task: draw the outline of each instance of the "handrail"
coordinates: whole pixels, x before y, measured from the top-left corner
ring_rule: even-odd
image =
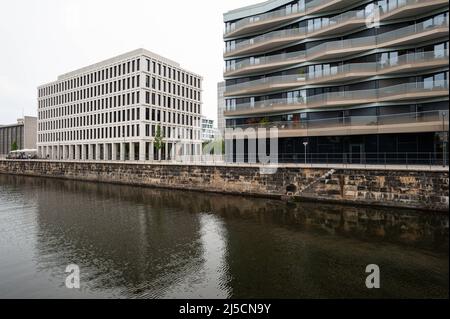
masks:
[[[225,67],[225,72],[234,71],[250,66],[257,65],[261,65],[292,60],[306,59],[313,57],[319,53],[326,52],[330,50],[364,47],[380,45],[393,40],[420,32],[431,30],[435,28],[439,28],[445,25],[449,26],[449,18],[430,25],[429,22],[425,22],[402,28],[374,36],[343,40],[332,41],[321,44],[304,51],[265,56],[256,58],[252,57]]]
[[[321,94],[309,96],[300,96],[296,98],[273,99],[252,103],[242,103],[226,108],[227,112],[239,110],[244,110],[273,107],[282,105],[302,107],[304,108],[311,107],[329,102],[338,101],[345,101],[366,100],[370,102],[375,102],[381,98],[386,98],[401,94],[440,91],[448,91],[449,87],[449,80],[443,80],[441,81],[437,81],[410,83],[402,84],[376,89],[335,92]]]
[[[254,24],[259,23],[273,19],[280,18],[285,18],[294,17],[300,14],[306,15],[312,11],[316,11],[318,7],[330,2],[330,0],[317,0],[310,2],[302,7],[286,8],[262,14],[244,18],[235,22],[231,24],[229,28],[226,27],[224,31],[224,37],[244,27],[252,26],[250,25]],[[398,9],[409,5],[421,3],[425,3],[430,0],[404,0],[400,2],[393,2],[389,3],[389,7],[385,6],[380,6],[381,14],[384,15]]]
[[[310,81],[324,80],[338,76],[344,76],[349,73],[369,73],[375,75],[379,72],[385,72],[389,70],[389,68],[395,68],[410,64],[412,63],[431,62],[439,60],[444,60],[448,61],[449,54],[449,50],[437,50],[439,51],[420,52],[407,54],[377,62],[357,63],[353,63],[334,66],[314,72],[310,72],[305,74],[292,75],[274,76],[227,86],[225,93],[230,94],[234,92],[266,84],[279,84],[300,82],[297,85],[306,85]]]
[[[342,127],[367,126],[375,126],[397,124],[407,124],[411,123],[443,121],[443,131],[448,130],[449,112],[447,111],[425,111],[423,112],[418,112],[400,113],[385,115],[350,116],[309,120],[287,121],[281,121],[258,123],[253,123],[241,125],[234,125],[233,128],[239,128],[243,129],[250,128],[270,128],[275,127],[279,129],[318,129]]]

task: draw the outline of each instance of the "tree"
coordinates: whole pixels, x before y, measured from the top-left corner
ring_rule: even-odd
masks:
[[[18,150],[18,146],[16,141],[14,141],[11,146],[11,150],[13,151],[17,151]]]
[[[265,126],[269,124],[269,121],[267,117],[263,117],[265,118],[262,118],[259,122],[260,125]]]
[[[156,131],[154,143],[155,148],[158,152],[158,160],[162,159],[161,158],[161,152],[160,152],[163,146],[164,141],[163,138],[164,138],[162,134],[160,125],[158,125],[156,129]]]

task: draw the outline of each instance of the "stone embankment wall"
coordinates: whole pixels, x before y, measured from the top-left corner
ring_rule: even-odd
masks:
[[[342,169],[286,167],[280,167],[275,175],[262,175],[258,166],[214,166],[192,165],[115,163],[99,162],[85,162],[16,161],[0,160],[0,173],[33,176],[59,178],[155,187],[246,195],[295,199],[293,200],[321,201],[409,208],[437,211],[447,211],[449,204],[449,171],[386,170],[364,169]]]

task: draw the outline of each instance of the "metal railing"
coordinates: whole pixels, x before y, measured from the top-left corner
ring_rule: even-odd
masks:
[[[363,129],[376,129],[380,126],[386,125],[401,124],[426,123],[435,122],[440,125],[442,124],[442,131],[448,131],[449,113],[448,111],[426,111],[424,112],[418,112],[402,113],[382,115],[353,116],[308,120],[267,122],[261,123],[253,123],[233,126],[233,128],[239,128],[243,129],[252,128],[270,128],[275,127],[281,130],[306,130],[331,129],[363,127]]]
[[[309,72],[305,74],[277,76],[268,77],[256,80],[228,86],[226,90],[227,95],[238,91],[253,88],[257,88],[262,85],[281,84],[304,85],[311,84],[308,82],[326,81],[333,78],[346,76],[350,73],[357,75],[359,73],[363,76],[371,76],[375,75],[379,72],[388,72],[390,68],[398,68],[402,66],[408,66],[415,63],[416,64],[430,62],[448,62],[449,50],[423,52],[408,54],[378,62],[356,63],[352,63],[334,66],[314,72]]]
[[[431,92],[448,94],[449,84],[448,80],[437,81],[410,83],[403,84],[377,89],[333,92],[309,96],[302,96],[295,98],[273,99],[255,102],[256,103],[242,103],[226,107],[227,112],[251,110],[255,109],[286,106],[287,107],[310,108],[323,106],[332,103],[336,104],[341,103],[350,103],[355,104],[370,103],[374,103],[382,99],[385,101],[398,95],[411,94],[428,94]]]
[[[385,167],[390,166],[402,166],[406,168],[411,168],[415,166],[421,167],[428,166],[430,169],[437,166],[444,167],[448,167],[449,163],[449,154],[441,152],[344,152],[335,152],[311,153],[307,152],[270,154],[274,157],[278,159],[278,164],[297,164],[320,167],[321,165],[326,167],[340,165],[347,167],[351,165],[359,167],[381,166]],[[258,154],[229,154],[225,156],[225,161],[229,164],[247,164],[253,161],[258,162]]]
[[[264,22],[280,18],[285,18],[294,17],[300,14],[306,15],[312,11],[315,11],[319,7],[330,2],[329,0],[316,0],[310,2],[304,6],[292,7],[266,13],[245,18],[231,24],[228,28],[226,27],[224,31],[224,35],[226,36],[231,33],[244,27],[250,26],[253,24]],[[430,0],[401,0],[393,1],[391,0],[388,5],[379,5],[381,16],[382,16],[400,8],[410,5],[419,4],[426,4]],[[333,19],[337,19],[334,16]]]
[[[449,25],[449,18],[442,18],[424,22],[377,35],[373,36],[327,42],[316,46],[304,51],[247,59],[234,64],[229,65],[225,67],[225,72],[234,71],[250,66],[257,65],[261,65],[280,62],[284,62],[286,58],[287,60],[311,59],[317,56],[333,50],[352,49],[356,50],[367,47],[375,47],[404,37],[439,28]],[[254,42],[256,38],[241,42],[243,44],[236,44],[234,51],[247,45],[252,45],[256,43],[264,42],[266,38],[272,38],[269,33],[260,37]],[[287,30],[293,35],[296,31],[291,30],[301,30],[299,29]],[[278,33],[273,35],[276,37]]]

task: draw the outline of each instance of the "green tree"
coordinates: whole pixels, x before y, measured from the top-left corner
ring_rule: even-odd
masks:
[[[16,141],[14,141],[11,146],[11,150],[14,151],[18,150],[18,146]]]
[[[265,118],[262,118],[259,122],[260,125],[265,126],[269,124],[269,121],[267,117],[263,117]]]
[[[162,159],[161,158],[161,149],[163,148],[164,138],[162,134],[160,125],[158,125],[156,129],[156,131],[154,143],[155,148],[158,152],[158,160]]]

